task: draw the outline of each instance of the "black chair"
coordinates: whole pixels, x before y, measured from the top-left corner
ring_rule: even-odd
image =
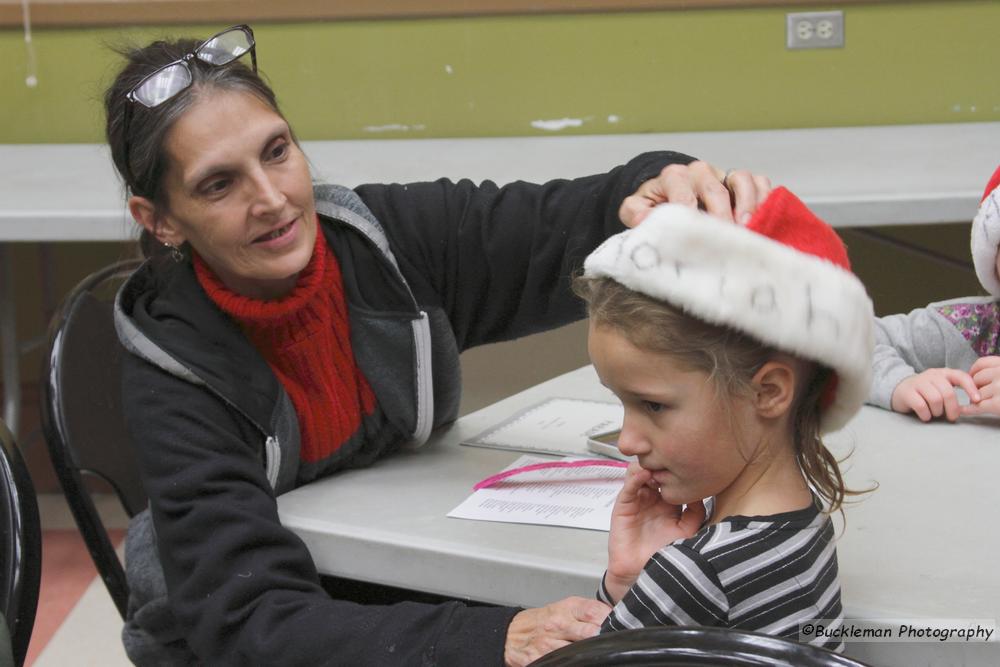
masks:
[[[695,667],[867,667],[862,663],[824,649],[764,634],[719,628],[687,627],[653,627],[605,634],[570,644],[547,655],[532,663],[529,667],[605,667],[609,665]]]
[[[146,507],[147,499],[142,487],[135,456],[126,433],[122,412],[121,379],[121,358],[125,352],[118,340],[113,323],[113,303],[118,287],[138,267],[139,261],[126,261],[109,266],[87,277],[67,296],[49,327],[47,349],[41,382],[43,390],[42,425],[52,462],[69,506],[97,569],[122,617],[126,614],[128,589],[123,568],[91,496],[92,488],[88,478],[99,478],[110,487],[130,518]]]
[[[0,542],[0,608],[6,620],[11,640],[11,652],[16,665],[23,665],[34,625],[40,586],[42,544],[39,514],[35,492],[28,470],[9,430],[4,422],[0,420],[0,439],[2,446],[0,453]]]

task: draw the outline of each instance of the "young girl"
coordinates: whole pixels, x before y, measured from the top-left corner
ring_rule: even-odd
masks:
[[[1000,414],[1000,304],[1000,258],[997,253],[1000,242],[1000,167],[988,183],[972,227],[971,248],[977,276],[990,296],[965,297],[934,303],[906,314],[891,315],[877,319],[873,383],[868,401],[875,405],[903,413],[913,412],[923,421],[942,416],[953,422],[963,415]],[[959,405],[955,386],[962,388],[970,399],[969,405]]]
[[[840,428],[858,410],[869,388],[872,345],[872,306],[862,285],[851,272],[842,241],[788,190],[777,188],[745,227],[725,223],[700,212],[662,205],[636,228],[612,237],[589,256],[576,289],[588,303],[590,316],[589,353],[601,379],[623,402],[625,414],[619,445],[623,453],[636,456],[614,508],[609,541],[609,563],[598,597],[614,606],[601,631],[656,625],[699,625],[738,628],[798,639],[800,623],[824,619],[836,627],[842,615],[831,512],[838,510],[847,493],[835,458],[823,445],[819,433]],[[839,650],[840,640],[805,636],[802,640]]]

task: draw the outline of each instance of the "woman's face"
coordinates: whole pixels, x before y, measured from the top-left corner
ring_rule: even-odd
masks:
[[[298,273],[309,263],[314,247],[317,222],[310,174],[305,156],[293,141],[288,123],[265,103],[247,92],[214,90],[202,95],[175,123],[164,140],[169,164],[165,177],[166,209],[155,215],[155,234],[159,240],[176,246],[187,241],[230,289],[249,298],[272,299],[286,295],[294,286]]]

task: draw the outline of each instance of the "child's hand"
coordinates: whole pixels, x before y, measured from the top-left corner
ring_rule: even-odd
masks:
[[[682,511],[682,506],[671,504],[662,499],[652,478],[651,473],[634,462],[629,465],[624,485],[617,499],[612,513],[609,540],[609,560],[605,583],[612,600],[618,601],[636,580],[647,562],[657,550],[677,540],[693,536],[705,520],[705,509],[702,501],[690,504]]]
[[[963,406],[961,411],[962,415],[981,415],[985,414],[1000,415],[1000,356],[986,356],[978,359],[971,367],[970,374],[978,390],[979,400],[974,400],[971,405]]]
[[[958,402],[954,387],[959,386],[967,393],[973,404],[980,403],[980,392],[971,374],[960,370],[948,368],[932,368],[904,379],[894,390],[891,399],[891,406],[894,411],[902,413],[914,412],[922,421],[928,422],[934,417],[944,416],[953,423],[964,412]]]

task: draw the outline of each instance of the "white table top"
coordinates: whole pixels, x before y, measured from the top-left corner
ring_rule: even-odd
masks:
[[[576,529],[447,519],[446,514],[468,496],[475,482],[499,471],[518,457],[517,453],[463,446],[458,443],[523,408],[553,395],[614,400],[598,383],[592,367],[585,367],[536,386],[461,419],[437,433],[423,449],[386,458],[370,468],[343,473],[300,488],[279,498],[280,519],[307,543],[321,572],[454,596],[506,604],[541,605],[573,594],[592,596],[606,564],[606,533]],[[837,456],[854,449],[845,467],[847,484],[864,488],[874,479],[881,487],[859,504],[850,506],[838,549],[845,612],[850,618],[967,619],[1000,619],[1000,575],[996,560],[1000,547],[995,508],[1000,495],[995,480],[1000,467],[1000,421],[922,424],[913,418],[866,406],[847,428],[827,439]]]
[[[350,186],[368,182],[411,182],[445,177],[508,182],[515,180],[540,181],[602,172],[646,150],[667,149],[689,153],[723,167],[750,168],[793,190],[822,217],[835,226],[862,226],[970,221],[1000,152],[1000,122],[923,125],[657,134],[455,139],[368,140],[303,142],[318,178]],[[135,229],[105,147],[99,144],[44,144],[40,145],[0,145],[0,241],[68,241],[133,239]]]

